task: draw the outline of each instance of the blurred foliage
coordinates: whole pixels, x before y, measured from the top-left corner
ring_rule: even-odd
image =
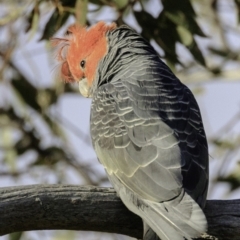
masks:
[[[65,173],[59,173],[59,164],[65,169],[74,168],[85,184],[101,184],[106,181],[106,177],[102,177],[89,165],[84,164],[80,156],[76,155],[62,125],[68,125],[83,141],[90,141],[87,137],[63,118],[53,116],[51,110],[56,109],[61,97],[78,93],[74,86],[62,84],[59,79],[47,86],[38,86],[29,74],[17,64],[15,54],[20,51],[22,46],[34,41],[38,44],[44,43],[49,47],[48,40],[59,31],[65,33],[67,25],[75,21],[90,26],[98,20],[115,21],[118,25],[127,24],[135,28],[148,40],[156,46],[160,55],[184,82],[201,83],[217,77],[221,77],[226,80],[235,80],[240,78],[240,45],[234,46],[229,37],[236,39],[240,37],[240,33],[238,24],[240,20],[240,1],[202,0],[102,0],[34,0],[0,0],[0,132],[0,178],[7,177],[19,179],[35,169],[55,176],[55,182],[63,182],[67,179],[62,177]],[[213,155],[220,159],[219,166],[212,178],[216,181],[224,181],[229,183],[233,191],[240,186],[240,171],[239,166],[227,174],[224,170],[226,165],[239,151],[239,137],[232,138],[231,131],[239,121],[240,116],[238,112],[223,130],[209,140]],[[42,80],[31,59],[28,63],[40,83]],[[9,236],[9,239],[23,239],[24,234],[18,233]],[[231,24],[229,20],[233,15],[237,23]],[[202,88],[200,87],[194,92],[202,92]],[[236,68],[228,68],[231,63]],[[37,68],[43,71],[40,63]],[[19,64],[23,59],[17,59]],[[31,159],[25,162],[26,157]]]

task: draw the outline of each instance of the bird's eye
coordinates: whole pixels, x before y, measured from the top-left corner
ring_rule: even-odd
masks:
[[[85,66],[85,62],[86,64],[85,60],[82,60],[80,63],[80,65],[83,69]]]

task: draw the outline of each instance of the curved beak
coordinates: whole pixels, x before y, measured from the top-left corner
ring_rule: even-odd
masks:
[[[90,94],[90,86],[88,84],[87,78],[83,78],[83,79],[79,81],[79,90],[82,96],[86,97],[87,98],[91,97]]]

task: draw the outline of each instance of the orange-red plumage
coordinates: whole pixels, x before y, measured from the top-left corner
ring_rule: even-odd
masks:
[[[107,42],[106,33],[116,28],[115,23],[108,25],[104,22],[100,22],[88,29],[77,24],[72,25],[68,29],[68,34],[63,38],[53,38],[52,40],[53,46],[57,47],[57,60],[61,62],[61,75],[63,79],[67,82],[79,81],[84,78],[87,78],[90,87],[94,79],[99,61],[106,55],[107,51]],[[85,64],[84,68],[80,67],[80,63],[84,60],[86,64]]]

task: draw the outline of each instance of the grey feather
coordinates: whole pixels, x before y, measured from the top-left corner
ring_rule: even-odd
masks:
[[[104,165],[110,180],[126,206],[132,211],[142,217],[145,224],[145,240],[156,240],[156,234],[163,240],[173,240],[190,239],[198,236],[206,230],[207,225],[205,216],[199,206],[203,207],[205,203],[208,183],[208,156],[207,143],[199,109],[197,103],[189,89],[181,83],[160,59],[152,47],[134,31],[126,27],[120,27],[108,34],[109,44],[108,53],[101,63],[95,80],[97,84],[93,90],[93,98],[91,112],[91,129],[92,141],[100,162]]]

